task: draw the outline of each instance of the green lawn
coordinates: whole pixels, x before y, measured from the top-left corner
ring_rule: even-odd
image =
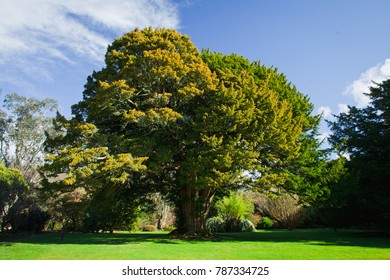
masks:
[[[59,234],[43,234],[25,237],[15,240],[0,241],[0,259],[15,260],[80,260],[84,259],[91,260],[161,260],[166,259],[175,260],[182,259],[186,260],[195,259],[202,260],[213,259],[220,260],[225,259],[236,260],[241,259],[254,260],[258,259],[277,260],[340,260],[344,259],[355,260],[363,259],[382,260],[390,260],[390,240],[389,236],[367,232],[347,230],[341,230],[337,233],[329,229],[302,229],[289,232],[284,230],[270,230],[251,233],[231,233],[221,234],[210,240],[186,240],[171,238],[164,233],[125,233],[103,234],[90,234],[72,233],[66,234],[62,241]]]

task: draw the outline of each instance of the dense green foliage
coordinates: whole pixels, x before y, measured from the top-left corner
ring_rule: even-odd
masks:
[[[52,99],[46,99],[40,100],[19,95],[15,93],[5,95],[3,102],[4,111],[0,110],[0,158],[6,167],[12,167],[14,172],[23,178],[23,184],[21,178],[17,179],[18,183],[12,183],[10,188],[7,194],[13,193],[13,197],[8,197],[5,208],[2,204],[3,229],[5,227],[13,232],[22,231],[39,231],[43,229],[49,217],[48,213],[42,210],[46,205],[40,201],[37,196],[37,191],[40,179],[38,168],[43,162],[43,146],[46,136],[51,128],[51,114],[57,107],[56,101]],[[28,191],[24,184],[28,185]]]
[[[206,225],[207,232],[213,233],[218,232],[243,232],[256,231],[255,227],[249,218],[252,218],[254,211],[254,205],[252,201],[242,192],[233,192],[231,191],[229,195],[222,198],[215,203],[215,208],[217,212],[218,216],[211,218],[207,220]]]
[[[248,228],[246,219],[250,218],[253,214],[254,210],[253,202],[246,198],[242,192],[231,192],[229,196],[225,196],[220,200],[216,202],[215,207],[217,210],[218,216],[224,221],[225,225],[225,230],[229,232],[234,231],[243,231],[243,228],[247,229]]]
[[[272,228],[273,224],[272,220],[268,217],[262,217],[262,218],[259,224],[260,227],[266,229]]]
[[[0,228],[3,233],[5,226],[9,225],[10,215],[13,209],[17,204],[19,199],[25,195],[28,190],[28,186],[22,175],[19,170],[12,168],[6,168],[0,161],[0,220],[1,226]]]
[[[36,233],[40,232],[45,229],[46,225],[51,216],[46,211],[42,210],[44,204],[43,204],[34,196],[27,192],[27,194],[19,198],[15,204],[9,210],[6,220],[5,226],[12,231],[7,232],[19,233],[17,232],[32,232]]]
[[[333,219],[336,224],[354,224],[379,226],[388,228],[390,224],[390,79],[370,88],[370,93],[366,93],[371,99],[370,105],[364,108],[349,107],[349,112],[338,115],[334,121],[328,123],[333,133],[329,141],[340,155],[348,154],[349,158],[347,164],[348,172],[341,182],[334,187],[332,198],[329,202],[329,206],[333,212]]]
[[[234,167],[228,170],[239,183],[244,182],[256,190],[262,191],[267,190],[277,194],[286,192],[299,195],[303,202],[310,203],[329,195],[328,184],[337,180],[343,172],[342,163],[332,164],[328,162],[328,154],[320,148],[321,144],[316,136],[320,117],[312,115],[313,106],[308,97],[299,92],[287,79],[283,74],[278,73],[277,69],[268,68],[257,61],[251,63],[243,57],[234,54],[226,55],[204,51],[201,55],[212,71],[215,72],[220,82],[216,93],[212,93],[210,98],[213,102],[207,105],[211,112],[206,112],[203,124],[204,132],[220,139],[219,150],[223,150],[234,163]],[[249,173],[251,180],[242,180],[242,169]],[[238,153],[228,152],[230,150]]]
[[[338,177],[338,171],[333,171],[327,162],[326,155],[319,151],[319,144],[315,136],[320,117],[311,116],[313,107],[307,96],[300,93],[275,69],[266,67],[236,55],[224,55],[207,51],[200,53],[187,37],[172,30],[148,29],[131,31],[115,41],[108,48],[105,59],[106,67],[88,77],[82,101],[72,107],[74,116],[70,121],[58,115],[55,126],[58,133],[47,140],[47,150],[50,154],[43,169],[46,193],[57,194],[83,188],[89,199],[104,189],[111,193],[125,189],[129,189],[140,197],[155,192],[160,192],[175,206],[177,226],[183,231],[191,234],[205,232],[205,223],[215,195],[223,196],[231,190],[246,188],[277,193],[286,192],[297,194],[306,202],[312,202],[328,194],[327,184]],[[58,180],[59,174],[66,174],[62,179]]]
[[[129,188],[123,188],[113,185],[105,185],[94,193],[93,197],[87,204],[83,212],[83,216],[81,222],[81,227],[82,231],[91,232],[98,232],[99,230],[112,232],[114,229],[123,230],[131,230],[136,229],[136,224],[138,216],[141,210],[140,207],[141,202],[131,191]]]
[[[234,192],[236,193],[231,192],[230,195],[223,198],[217,202],[215,206],[220,217],[226,220],[238,220],[250,217],[253,214],[254,208],[253,202],[246,198],[242,192]]]

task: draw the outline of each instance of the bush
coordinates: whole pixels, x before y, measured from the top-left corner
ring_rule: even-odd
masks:
[[[163,231],[167,232],[171,232],[175,230],[177,228],[174,226],[167,226],[163,228]]]
[[[253,217],[254,205],[250,198],[242,192],[230,192],[229,196],[227,196],[220,200],[216,203],[215,207],[218,213],[219,219],[212,222],[219,224],[210,224],[210,232],[216,232],[215,230],[223,221],[224,225],[224,230],[222,231],[234,232],[251,231],[255,230],[255,226],[253,224],[248,218]]]
[[[263,217],[260,222],[259,224],[260,228],[267,229],[272,227],[273,225],[273,221],[268,217]]]
[[[292,230],[298,227],[305,222],[308,216],[308,212],[306,208],[302,205],[298,203],[298,198],[286,194],[275,198],[270,198],[268,201],[268,211],[270,216],[274,219],[279,222],[281,226],[287,228],[288,230]]]
[[[241,219],[248,218],[253,215],[254,210],[254,206],[252,202],[246,197],[245,197],[243,193],[237,192],[231,192],[229,196],[224,198],[216,203],[216,208],[219,216],[226,221],[230,220],[234,221],[238,221]]]
[[[246,219],[241,219],[240,222],[240,231],[243,232],[252,232],[256,231],[256,229],[254,225],[250,220]]]
[[[5,225],[9,225],[12,229],[13,232],[33,231],[38,232],[42,231],[47,223],[50,217],[50,215],[41,209],[35,199],[28,196],[27,198],[17,201],[9,211]]]
[[[218,217],[211,217],[213,218],[209,218],[206,222],[206,228],[209,233],[224,232],[225,230],[225,223],[222,218]]]
[[[206,223],[206,228],[209,233],[223,232],[227,231],[232,232],[251,232],[256,231],[256,229],[254,225],[250,220],[246,219],[235,220],[225,221],[222,218],[218,217],[212,217],[214,218],[209,218]]]
[[[120,188],[114,189],[114,186],[107,185],[96,191],[91,199],[83,210],[82,231],[87,232],[94,232],[119,230],[138,231],[142,229],[139,222],[142,209],[138,200],[134,198],[130,190],[126,188]]]
[[[151,232],[157,231],[157,227],[153,225],[145,225],[142,227],[142,231]]]

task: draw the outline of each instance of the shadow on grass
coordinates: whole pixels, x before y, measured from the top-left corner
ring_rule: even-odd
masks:
[[[327,246],[353,246],[379,248],[390,248],[390,235],[367,231],[349,230],[341,230],[337,233],[330,229],[300,229],[295,231],[279,230],[270,230],[247,233],[222,233],[208,239],[188,239],[172,238],[165,233],[115,233],[111,234],[107,233],[92,234],[78,233],[67,233],[62,241],[60,233],[46,233],[21,237],[19,238],[0,241],[0,246],[11,246],[16,243],[41,244],[69,244],[92,245],[97,244],[112,245],[133,244],[146,243],[171,244],[218,242],[253,242],[276,243],[304,243],[308,245]]]
[[[0,240],[0,246],[10,246],[15,243],[42,244],[63,244],[96,245],[100,244],[109,245],[117,245],[133,243],[139,243],[150,242],[168,244],[177,244],[180,240],[170,239],[165,233],[112,233],[114,234],[106,233],[65,233],[63,240],[60,233],[43,233],[26,236],[16,237],[10,236],[4,240]]]
[[[280,230],[266,230],[258,232],[248,233],[230,233],[220,234],[219,241],[242,242],[242,241],[253,242],[264,242],[277,243],[282,242],[295,243],[302,243],[310,245],[325,246],[352,246],[376,248],[390,248],[390,235],[386,233],[369,231],[353,230],[346,229],[336,232],[332,229],[299,229],[294,231]]]

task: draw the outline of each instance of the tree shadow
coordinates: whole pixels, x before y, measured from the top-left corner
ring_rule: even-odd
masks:
[[[61,233],[55,233],[44,233],[21,237],[12,238],[7,238],[7,240],[0,240],[0,246],[10,246],[15,243],[42,244],[54,245],[57,244],[67,244],[90,245],[114,245],[133,244],[149,242],[165,244],[176,244],[180,242],[174,239],[170,239],[167,234],[161,233],[89,233],[65,233],[62,239]]]
[[[324,246],[353,246],[390,249],[390,235],[383,233],[370,231],[348,230],[340,230],[336,233],[333,229],[299,229],[294,231],[280,230],[265,230],[256,232],[242,233],[220,233],[211,237],[199,239],[191,238],[170,237],[167,233],[160,233],[93,233],[66,233],[63,240],[60,233],[46,233],[38,234],[0,241],[0,246],[11,246],[16,243],[41,244],[68,244],[91,245],[113,245],[134,244],[147,243],[170,244],[168,245],[177,244],[190,243],[195,244],[209,242],[239,242],[302,243],[309,245]]]
[[[268,230],[246,233],[223,233],[219,234],[219,242],[227,241],[234,242],[242,242],[244,241],[249,242],[296,243],[294,242],[304,243],[308,245],[325,246],[345,246],[379,248],[390,249],[390,234],[388,233],[372,231],[352,230],[348,229],[339,230],[336,232],[332,229],[299,229],[294,231],[282,230]]]

